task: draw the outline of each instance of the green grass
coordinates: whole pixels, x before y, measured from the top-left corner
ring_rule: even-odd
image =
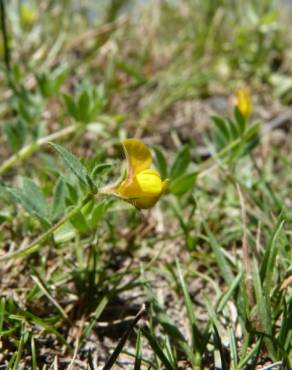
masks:
[[[111,1],[101,10],[95,2],[56,0],[23,2],[1,0],[1,26],[0,179],[0,365],[7,369],[56,367],[74,369],[84,368],[125,369],[262,369],[274,363],[274,369],[292,369],[292,324],[291,263],[292,189],[291,118],[289,105],[291,101],[291,28],[286,8],[277,6],[277,1],[217,1],[187,0],[175,5],[171,1],[151,2],[123,13],[130,1]],[[163,178],[170,180],[169,190],[152,210],[138,210],[129,203],[98,193],[103,186],[117,180],[124,173],[121,140],[134,136],[140,138],[152,149],[155,166]],[[253,115],[248,119],[244,118],[231,99],[238,87],[249,87],[253,100]],[[98,17],[88,18],[90,11],[97,11]]]

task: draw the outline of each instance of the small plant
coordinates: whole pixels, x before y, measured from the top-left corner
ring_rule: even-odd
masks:
[[[153,207],[165,190],[164,189],[167,185],[167,181],[162,182],[159,174],[156,170],[150,169],[152,159],[150,151],[142,142],[135,139],[128,139],[123,142],[124,148],[128,162],[128,169],[127,180],[119,181],[117,184],[99,188],[96,186],[100,184],[100,177],[104,175],[110,168],[105,164],[100,164],[90,173],[78,158],[61,146],[51,142],[52,147],[58,152],[67,168],[77,179],[79,183],[72,184],[63,177],[60,177],[55,186],[53,202],[50,207],[44,197],[42,191],[35,182],[29,179],[24,179],[22,189],[15,189],[8,187],[2,187],[4,192],[11,195],[14,200],[19,203],[29,212],[31,216],[36,217],[47,230],[30,245],[22,250],[19,250],[9,256],[3,256],[2,259],[24,256],[38,250],[41,246],[41,242],[44,241],[66,223],[70,221],[80,231],[90,231],[90,226],[95,227],[96,223],[101,211],[105,211],[104,203],[98,203],[93,206],[87,206],[101,196],[114,196],[130,202],[138,208],[149,208]],[[59,215],[64,215],[55,225],[53,222]],[[69,211],[65,211],[65,206],[69,207]]]
[[[249,118],[252,111],[252,105],[251,98],[248,92],[242,89],[237,92],[237,102],[234,109],[234,115],[233,119],[226,119],[217,116],[213,116],[212,119],[214,125],[213,132],[213,139],[218,155],[224,156],[226,160],[230,162],[248,154],[255,148],[259,140],[259,132],[260,126],[259,122],[249,123]]]

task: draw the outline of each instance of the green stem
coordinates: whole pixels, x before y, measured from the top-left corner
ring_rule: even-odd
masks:
[[[0,258],[0,262],[6,261],[12,258],[17,258],[26,256],[36,252],[41,248],[41,244],[46,240],[61,226],[68,221],[84,207],[88,203],[93,199],[94,195],[90,193],[82,200],[80,204],[75,207],[60,220],[54,225],[44,233],[37,238],[29,245],[14,252],[6,254]]]
[[[0,176],[16,164],[29,156],[36,151],[43,145],[51,141],[65,137],[70,134],[76,131],[80,126],[76,124],[73,124],[61,130],[42,138],[38,139],[37,141],[27,145],[24,147],[17,153],[13,155],[4,162],[0,167]]]

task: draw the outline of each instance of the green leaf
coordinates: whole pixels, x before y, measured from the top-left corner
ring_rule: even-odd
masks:
[[[73,185],[68,182],[66,182],[66,184],[68,192],[67,204],[70,205],[74,205],[78,203],[79,201],[79,195],[77,186]]]
[[[94,206],[93,210],[91,212],[91,216],[88,220],[92,228],[95,228],[97,225],[102,219],[106,211],[110,205],[112,201],[113,200],[104,199],[104,200]]]
[[[250,140],[255,137],[258,133],[261,126],[260,122],[255,122],[255,123],[249,126],[248,127],[245,132],[244,136],[245,140]]]
[[[261,338],[256,342],[254,346],[246,355],[241,358],[239,363],[238,366],[239,369],[244,368],[245,368],[245,366],[253,357],[253,361],[252,362],[255,366],[251,368],[255,369],[256,363],[257,365],[257,360],[261,351],[262,347],[263,337],[259,337]]]
[[[216,305],[217,307],[216,312],[219,313],[222,311],[228,302],[235,293],[239,285],[242,280],[243,274],[243,269],[241,268],[239,273],[234,280],[230,286],[225,293],[221,295]]]
[[[157,168],[161,175],[162,179],[166,179],[167,177],[167,163],[164,155],[159,146],[155,145],[151,148],[153,148],[155,155],[155,164]]]
[[[167,314],[164,309],[157,301],[153,296],[152,301],[153,307],[155,314],[155,316],[167,335],[172,338],[186,355],[191,363],[194,364],[196,361],[196,355],[191,347],[188,343],[184,335],[173,321]]]
[[[266,249],[262,264],[261,265],[260,273],[261,277],[261,281],[264,282],[265,287],[266,291],[266,294],[269,294],[272,287],[271,285],[272,281],[272,277],[273,275],[277,252],[277,242],[280,234],[282,230],[284,224],[284,220],[279,220],[273,231],[270,242],[269,243],[267,248]]]
[[[55,186],[53,197],[53,201],[51,209],[51,218],[53,221],[56,220],[64,215],[66,208],[66,204],[65,200],[67,195],[66,186],[64,180],[61,178],[59,178]]]
[[[292,329],[291,331],[292,323],[292,301],[290,298],[290,303],[286,304],[286,302],[283,302],[283,312],[282,316],[280,329],[278,337],[278,342],[281,348],[285,348],[284,349],[288,354],[289,352],[289,347],[291,346],[292,342]]]
[[[47,219],[49,216],[49,209],[48,204],[44,196],[42,191],[38,185],[30,179],[28,178],[24,178],[23,181],[23,194],[31,204],[36,212],[44,218]]]
[[[56,95],[57,93],[60,89],[66,78],[68,73],[68,69],[67,66],[62,66],[55,70],[53,77],[54,79],[51,85],[50,94],[50,96]]]
[[[188,145],[184,145],[180,150],[177,155],[171,168],[170,173],[170,178],[171,180],[181,176],[182,175],[186,172],[187,168],[188,167],[191,160],[190,154],[189,147]]]
[[[264,339],[266,345],[269,352],[272,356],[275,356],[275,351],[273,343],[271,339],[273,332],[272,326],[271,309],[270,305],[268,304],[267,297],[263,289],[260,274],[258,269],[258,265],[256,260],[254,258],[253,263],[253,268],[252,275],[255,294],[257,306],[257,311],[258,319],[261,323],[262,331],[270,337]]]
[[[222,248],[221,246],[215,238],[214,235],[209,228],[206,222],[203,222],[204,227],[206,231],[211,246],[217,262],[219,268],[225,281],[228,285],[232,284],[234,281],[234,276],[226,258],[223,252],[222,253]]]
[[[238,360],[237,351],[236,340],[234,332],[231,328],[228,328],[229,338],[229,344],[230,349],[231,361],[232,369],[237,369],[237,364]]]
[[[212,116],[211,118],[213,122],[213,123],[220,134],[221,134],[222,138],[224,138],[225,142],[228,142],[230,138],[230,134],[228,126],[228,122],[222,118],[218,116]]]
[[[50,142],[49,144],[55,149],[63,160],[65,164],[78,178],[81,182],[89,186],[88,181],[88,174],[86,169],[82,164],[78,158],[66,149],[63,147],[55,143]]]
[[[92,317],[90,321],[86,327],[85,328],[82,334],[81,339],[82,342],[87,339],[96,322],[97,321],[109,302],[109,298],[106,294],[100,301],[92,315]]]
[[[86,218],[85,217],[82,212],[78,212],[72,217],[71,217],[70,221],[71,223],[74,227],[77,230],[81,233],[87,232],[89,229]]]
[[[78,112],[78,110],[74,100],[73,97],[65,94],[64,93],[63,97],[65,104],[66,107],[68,112],[75,120],[79,121]]]
[[[7,122],[4,126],[4,131],[7,137],[8,143],[13,153],[17,152],[24,146],[27,134],[27,130],[26,126],[22,120],[20,120],[16,122]]]
[[[36,217],[47,226],[50,224],[49,219],[49,210],[47,202],[40,188],[30,179],[24,178],[23,183],[23,187],[20,189],[6,188],[6,189],[17,203],[19,203],[25,208],[28,213],[34,217]]]
[[[15,198],[11,192],[11,188],[10,188],[7,186],[0,184],[0,199],[2,199],[7,202],[11,202],[15,201]]]
[[[87,91],[85,90],[84,90],[79,97],[78,102],[78,113],[79,119],[81,122],[88,123],[90,122],[90,97]]]
[[[259,127],[258,123],[252,125],[246,126],[245,118],[242,115],[238,108],[235,108],[234,112],[234,116],[235,120],[229,119],[224,119],[217,116],[213,116],[212,118],[214,125],[212,134],[215,147],[218,152],[224,151],[224,156],[222,152],[222,157],[227,156],[228,161],[232,162],[238,158],[243,156],[247,154],[253,150],[258,143],[258,133]]]
[[[193,190],[194,186],[197,176],[197,172],[192,172],[179,177],[170,182],[170,192],[175,195],[181,195],[187,192],[188,191]]]
[[[242,134],[245,130],[246,126],[245,118],[242,114],[240,110],[239,110],[237,106],[235,106],[234,111],[234,116],[237,123],[238,124],[239,132],[240,133]]]
[[[60,89],[66,77],[68,72],[68,68],[65,66],[61,66],[54,71],[53,72],[48,72],[40,74],[36,76],[39,87],[42,95],[47,98],[56,95]]]
[[[54,239],[55,243],[60,244],[68,241],[76,237],[77,232],[73,225],[69,222],[66,222],[66,223],[59,227],[54,233]]]
[[[90,177],[96,186],[99,186],[101,182],[103,177],[109,172],[113,165],[104,163],[105,164],[97,164],[93,169],[90,174]]]
[[[217,151],[218,152],[225,148],[227,144],[227,140],[226,137],[224,137],[221,131],[216,128],[213,131],[212,135],[213,137],[214,145]]]
[[[18,113],[21,118],[22,119],[26,122],[28,123],[32,123],[34,119],[32,111],[33,111],[33,107],[29,104],[26,103],[28,102],[24,102],[24,101],[20,99],[18,100],[17,109]]]
[[[240,130],[241,130],[237,122],[230,119],[227,120],[228,124],[228,128],[230,136],[230,142],[231,142],[239,138],[241,135],[242,134]]]

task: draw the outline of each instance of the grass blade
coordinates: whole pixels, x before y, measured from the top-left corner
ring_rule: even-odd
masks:
[[[203,222],[204,227],[206,231],[211,246],[217,262],[219,268],[225,281],[228,285],[232,284],[234,280],[234,276],[230,267],[221,249],[222,248],[215,238],[213,234],[209,228],[206,222]]]
[[[108,296],[104,296],[99,303],[94,313],[92,318],[89,323],[85,328],[82,335],[81,340],[80,342],[84,341],[88,336],[92,329],[94,325],[98,319],[109,302],[109,298]]]
[[[141,335],[141,331],[139,328],[137,335],[136,344],[135,357],[134,370],[139,370],[141,369],[142,355],[142,344]]]
[[[257,306],[257,312],[258,318],[261,324],[262,329],[265,335],[268,336],[264,340],[267,347],[271,355],[274,357],[276,356],[275,349],[271,339],[273,334],[272,329],[272,324],[270,311],[267,300],[266,296],[263,290],[257,263],[255,259],[253,262],[253,272],[252,274],[255,293]]]
[[[165,355],[159,343],[154,336],[152,336],[149,330],[149,328],[145,327],[147,328],[142,328],[141,330],[143,334],[146,338],[148,340],[149,344],[154,352],[158,357],[161,361],[165,367],[166,370],[176,370],[169,361]]]
[[[31,348],[32,364],[32,370],[37,370],[37,363],[36,350],[34,336],[31,336]]]
[[[194,311],[187,287],[186,286],[180,265],[178,261],[179,260],[176,260],[176,264],[180,283],[184,298],[184,302],[187,310],[187,314],[191,331],[192,337],[192,345],[193,351],[196,355],[196,358],[199,363],[201,362],[200,357],[201,357],[200,353],[202,352],[201,343],[201,334],[197,326],[197,324],[195,316]]]

